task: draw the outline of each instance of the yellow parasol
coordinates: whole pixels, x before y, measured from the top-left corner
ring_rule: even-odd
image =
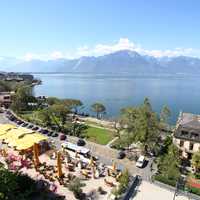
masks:
[[[11,129],[16,128],[16,126],[11,124],[3,124],[1,125],[0,126],[0,135],[2,135],[6,133],[7,133],[7,131]]]
[[[63,174],[62,171],[61,156],[61,154],[58,150],[57,155],[57,171],[59,179],[61,177],[62,177]]]
[[[116,171],[116,164],[113,160],[112,169],[114,171]]]
[[[89,166],[94,166],[94,164],[95,164],[93,159],[92,156],[89,162]]]
[[[37,167],[40,163],[38,155],[38,145],[35,143],[33,147],[33,151],[34,155],[35,166]]]
[[[94,178],[96,178],[96,175],[95,177],[96,173],[96,169],[93,165],[92,168],[93,179]]]

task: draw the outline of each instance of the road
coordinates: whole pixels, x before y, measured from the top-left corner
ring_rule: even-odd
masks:
[[[12,123],[13,122],[9,122],[11,121],[6,118],[4,113],[0,113],[0,124]]]

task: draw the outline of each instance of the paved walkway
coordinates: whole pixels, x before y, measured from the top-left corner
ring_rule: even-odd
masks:
[[[94,155],[98,157],[101,162],[107,164],[107,165],[111,165],[113,160],[114,161],[115,161],[120,169],[128,169],[129,173],[133,175],[139,175],[141,176],[143,180],[145,180],[149,181],[150,179],[150,162],[151,164],[152,160],[147,161],[149,162],[147,166],[146,167],[141,169],[136,167],[136,165],[135,161],[130,161],[130,160],[126,158],[119,160],[121,159],[117,159],[118,150],[102,145],[97,144],[92,142],[87,141],[85,147],[89,149],[92,153]],[[78,139],[79,138],[68,136],[68,141],[74,143],[76,143]],[[56,145],[58,148],[61,147],[60,142],[58,139],[54,139],[59,141],[56,142]]]
[[[143,180],[141,184],[137,189],[135,195],[133,196],[131,200],[173,200],[174,194],[174,192],[160,187],[154,184],[144,181]],[[183,196],[179,194],[179,195],[176,196],[174,200],[192,200],[194,199]]]
[[[0,124],[12,123],[13,122],[9,122],[11,121],[6,118],[4,113],[0,113]]]

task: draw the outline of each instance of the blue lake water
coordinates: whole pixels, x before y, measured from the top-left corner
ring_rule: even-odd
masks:
[[[96,75],[92,74],[85,74],[69,73],[65,74],[33,74],[42,80],[42,85],[35,86],[35,95],[55,96],[61,98],[73,98],[80,99],[84,104],[87,111],[91,113],[90,109],[90,105],[95,102],[102,102],[106,107],[107,111],[106,118],[113,118],[119,114],[121,108],[128,106],[137,105],[141,104],[146,96],[149,98],[155,111],[160,112],[163,105],[167,105],[170,109],[172,113],[171,122],[175,123],[178,115],[180,111],[198,113],[200,113],[200,76],[187,76],[181,75],[165,76],[167,75],[143,76],[117,75],[110,75],[100,74]]]

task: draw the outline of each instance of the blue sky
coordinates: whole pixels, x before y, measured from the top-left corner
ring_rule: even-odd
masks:
[[[39,58],[44,59],[62,57],[76,57],[84,55],[99,55],[126,48],[131,50],[135,50],[139,52],[157,56],[166,55],[177,55],[182,54],[196,56],[200,56],[200,1],[196,0],[98,0],[8,0],[6,1],[0,0],[0,56],[12,56],[20,58]]]

